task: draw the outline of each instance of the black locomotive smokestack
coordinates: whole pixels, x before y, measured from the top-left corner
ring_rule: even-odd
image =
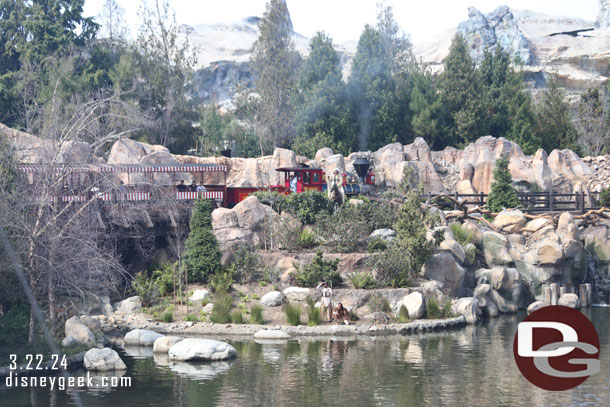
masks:
[[[365,178],[368,172],[369,166],[370,168],[370,163],[368,159],[364,157],[360,157],[355,161],[353,165],[360,179],[360,183],[364,184],[365,182]]]

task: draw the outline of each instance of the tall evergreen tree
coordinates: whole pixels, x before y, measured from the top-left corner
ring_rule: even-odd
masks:
[[[215,236],[212,230],[211,219],[211,202],[207,200],[196,201],[190,221],[190,231],[186,243],[186,263],[188,270],[189,280],[199,282],[207,282],[209,278],[221,270],[221,253]]]
[[[543,93],[541,102],[538,105],[536,111],[536,135],[541,140],[542,146],[549,153],[555,149],[577,149],[577,133],[571,119],[570,109],[565,100],[565,93],[559,86],[555,77],[551,77],[548,83],[548,87]]]
[[[296,153],[312,157],[319,148],[330,147],[337,153],[349,154],[352,150],[354,137],[357,130],[346,88],[342,78],[339,57],[335,50],[331,39],[323,33],[318,33],[310,40],[310,51],[308,57],[304,60],[299,73],[299,92],[296,98],[296,107],[295,128],[298,136],[293,146]]]
[[[275,146],[284,147],[289,147],[294,138],[294,130],[293,126],[294,110],[293,99],[296,86],[296,74],[299,62],[299,57],[294,48],[292,37],[292,24],[285,0],[269,0],[264,14],[259,26],[260,33],[252,48],[251,62],[254,72],[257,77],[255,87],[260,96],[259,131],[264,132],[265,138]]]
[[[508,168],[509,161],[506,156],[503,156],[496,160],[496,168],[494,169],[493,176],[494,181],[491,186],[491,191],[488,197],[487,205],[492,212],[498,212],[505,208],[517,208],[520,204],[520,202],[516,191],[512,185],[512,177]]]
[[[437,89],[437,85],[433,78],[431,73],[423,67],[419,67],[414,64],[409,79],[411,83],[410,109],[412,114],[411,125],[413,137],[422,137],[428,144],[434,148],[442,149],[440,137],[440,131],[439,114],[441,110],[441,103]]]
[[[437,147],[446,146],[456,146],[473,141],[487,132],[486,120],[481,119],[485,117],[484,104],[481,95],[482,85],[473,60],[470,56],[466,42],[460,35],[456,35],[452,42],[439,83],[440,96],[442,108],[441,115],[442,132],[437,143]]]

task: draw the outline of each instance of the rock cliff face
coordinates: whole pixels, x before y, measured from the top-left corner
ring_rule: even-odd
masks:
[[[468,19],[456,28],[450,29],[438,37],[437,41],[416,45],[415,53],[436,72],[441,71],[455,32],[462,34],[471,48],[471,56],[480,61],[486,47],[493,49],[499,45],[514,57],[518,57],[524,64],[522,68],[527,80],[533,88],[544,88],[550,74],[556,74],[560,85],[566,89],[568,95],[580,94],[589,87],[602,88],[608,80],[607,68],[610,61],[610,31],[608,27],[610,7],[607,0],[600,0],[600,11],[597,23],[580,19],[567,17],[554,17],[526,10],[512,10],[503,5],[485,16],[474,8],[469,8]]]
[[[531,62],[531,51],[528,43],[524,35],[521,31],[518,23],[510,10],[507,6],[501,6],[486,16],[473,7],[468,7],[468,20],[458,25],[457,32],[464,37],[470,46],[470,52],[472,57],[476,60],[482,60],[484,52],[486,49],[492,52],[499,46],[510,55],[512,61],[516,59],[528,66]]]
[[[493,170],[497,159],[505,154],[509,160],[509,169],[517,187],[525,190],[534,188],[539,190],[566,193],[582,192],[589,194],[610,187],[610,156],[580,158],[570,150],[555,150],[549,153],[539,149],[534,156],[527,156],[517,144],[503,138],[486,136],[460,150],[449,146],[441,151],[432,151],[423,139],[417,138],[413,143],[406,145],[395,143],[387,145],[376,151],[355,152],[346,157],[327,148],[320,149],[313,159],[296,155],[293,151],[278,148],[269,156],[253,158],[201,157],[171,154],[167,148],[157,145],[151,145],[124,138],[116,141],[112,147],[107,160],[108,164],[156,164],[201,163],[221,164],[228,167],[227,185],[237,187],[261,187],[284,184],[283,174],[274,170],[280,167],[292,167],[302,164],[322,168],[329,174],[336,168],[348,174],[350,180],[358,180],[353,164],[359,157],[365,157],[371,162],[376,185],[382,188],[393,188],[399,186],[403,179],[404,169],[411,166],[428,193],[458,192],[464,194],[489,193],[493,179]],[[13,145],[18,162],[33,164],[47,162],[56,149],[46,140],[0,125],[0,129]],[[81,142],[67,142],[59,148],[57,162],[89,163],[102,162],[101,158],[93,157],[89,144]],[[222,173],[205,173],[203,181],[208,184],[220,184],[225,182]],[[157,183],[167,185],[176,182],[170,175],[159,174],[155,179]],[[148,182],[148,177],[139,178],[138,174],[131,174],[131,183]],[[191,174],[180,174],[187,184],[193,179]],[[123,182],[129,182],[126,176]]]

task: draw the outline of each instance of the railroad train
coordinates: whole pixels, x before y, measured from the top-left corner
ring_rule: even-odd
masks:
[[[44,198],[48,200],[62,202],[84,202],[94,197],[106,202],[131,201],[153,201],[158,198],[170,198],[184,201],[202,199],[211,199],[218,206],[231,208],[248,197],[252,193],[259,191],[273,191],[284,194],[291,194],[290,180],[296,176],[296,193],[314,190],[324,192],[327,188],[326,175],[323,169],[304,165],[293,167],[276,168],[277,173],[284,173],[284,184],[265,187],[226,187],[226,181],[228,169],[226,165],[212,164],[68,164],[52,167],[43,165],[21,164],[17,169],[29,175],[29,183],[35,186],[37,175],[51,171],[61,171],[68,182],[64,183],[63,188]],[[343,173],[343,187],[346,197],[370,194],[375,183],[375,176],[367,159],[359,157],[353,165],[360,179],[356,180]],[[194,180],[198,178],[203,186],[204,172],[222,174],[222,181],[217,184],[205,184],[205,189],[199,191],[176,187],[177,175],[189,173]],[[109,179],[116,174],[121,184],[107,191],[100,184],[100,178]]]

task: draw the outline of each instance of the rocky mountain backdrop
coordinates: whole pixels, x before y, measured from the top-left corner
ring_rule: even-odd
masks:
[[[440,72],[455,33],[460,33],[470,46],[472,56],[477,60],[481,59],[486,48],[492,50],[500,46],[521,64],[527,80],[534,91],[544,88],[550,74],[556,74],[560,85],[566,89],[568,96],[578,95],[588,88],[593,87],[601,89],[607,83],[610,60],[610,1],[601,0],[597,22],[568,17],[554,17],[527,10],[515,10],[503,5],[486,15],[473,7],[469,7],[467,20],[439,35],[435,41],[414,46],[415,56],[430,67],[433,72]],[[188,36],[197,49],[199,67],[194,84],[195,93],[205,100],[213,99],[222,109],[231,109],[234,93],[240,86],[253,87],[253,78],[249,65],[250,49],[258,35],[259,17],[249,17],[235,23],[189,26],[181,25],[181,32]],[[349,76],[351,63],[358,42],[353,41],[335,45],[342,62],[344,77]],[[303,55],[307,55],[309,39],[295,32],[293,36],[296,49]]]

